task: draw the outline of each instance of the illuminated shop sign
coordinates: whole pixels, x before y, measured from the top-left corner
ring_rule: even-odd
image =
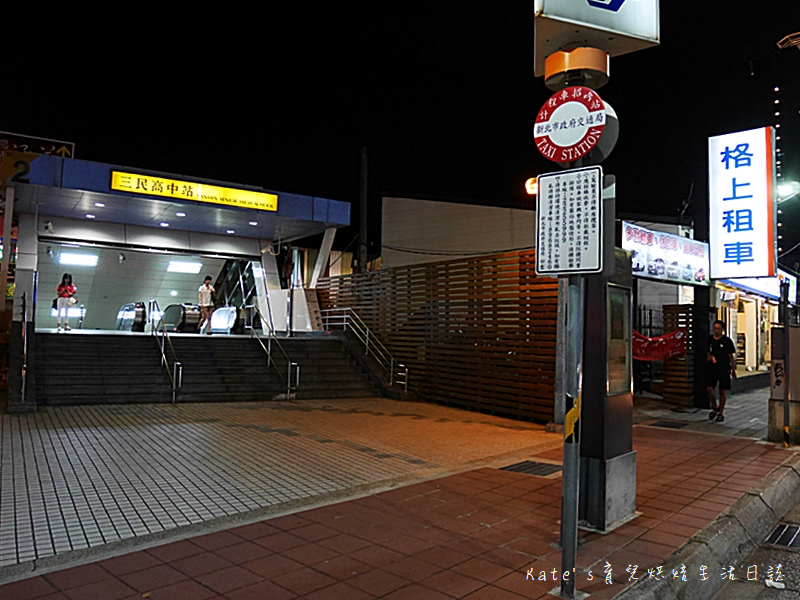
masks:
[[[789,281],[789,300],[792,304],[797,302],[797,277],[779,269],[777,277],[751,278],[741,278],[722,281],[725,283],[743,290],[776,300],[780,300],[781,288],[781,283],[785,281]]]
[[[623,220],[622,225],[622,248],[632,252],[633,275],[688,285],[710,285],[709,272],[709,253],[708,244],[677,235],[650,230]]]
[[[149,196],[155,196],[173,199],[208,203],[234,207],[270,211],[277,211],[278,198],[276,194],[224,187],[187,181],[169,179],[148,175],[116,171],[112,171],[111,190]]]
[[[711,274],[712,279],[724,279],[748,277],[775,277],[777,261],[776,230],[774,135],[772,127],[767,127],[709,138],[709,168],[710,204],[709,227]]]

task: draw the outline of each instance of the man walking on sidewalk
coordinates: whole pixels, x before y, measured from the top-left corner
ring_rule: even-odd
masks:
[[[731,389],[731,378],[736,379],[736,371],[735,348],[731,339],[725,335],[725,325],[722,321],[718,320],[713,323],[713,335],[709,337],[708,354],[707,393],[712,409],[709,415],[709,419],[715,419],[719,422],[724,420],[724,410],[727,398],[727,391]],[[718,383],[719,385],[720,400],[718,409],[714,391]]]

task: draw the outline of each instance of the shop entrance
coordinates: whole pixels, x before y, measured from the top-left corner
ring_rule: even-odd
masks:
[[[766,372],[771,359],[770,344],[770,327],[778,321],[778,305],[776,301],[726,289],[720,292],[721,303],[718,313],[719,318],[726,323],[726,329],[737,348],[736,359],[737,372],[740,376],[756,372]]]

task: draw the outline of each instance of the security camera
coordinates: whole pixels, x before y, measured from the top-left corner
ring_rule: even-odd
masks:
[[[55,255],[51,246],[47,246],[46,248],[46,252],[49,257],[53,257]]]
[[[126,260],[126,256],[122,253],[119,253],[119,262],[120,264]]]
[[[45,233],[52,234],[56,233],[53,225],[51,221],[45,221],[43,226]]]

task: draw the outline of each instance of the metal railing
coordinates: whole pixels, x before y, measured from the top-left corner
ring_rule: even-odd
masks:
[[[286,386],[286,400],[291,399],[292,393],[296,391],[300,384],[300,366],[298,363],[291,361],[285,349],[276,336],[270,314],[270,320],[265,319],[261,313],[257,305],[247,305],[245,309],[248,316],[248,322],[245,326],[249,331],[250,337],[254,338],[261,346],[267,357],[267,367],[274,367],[276,372]],[[285,377],[280,371],[272,356],[272,345],[273,339],[285,359],[287,364],[287,372]],[[267,333],[267,344],[265,345],[262,339],[256,332],[254,324],[256,317],[260,319],[262,323],[266,325],[269,331]],[[294,388],[292,385],[292,376],[294,370]]]
[[[150,330],[151,336],[155,336],[159,344],[161,355],[161,364],[165,367],[170,383],[172,391],[172,403],[176,402],[178,394],[182,386],[182,363],[178,361],[174,347],[170,338],[163,318],[163,314],[157,301],[154,299],[149,301],[147,318],[150,325]],[[171,370],[167,357],[166,350],[168,346],[173,360],[173,367]],[[154,317],[157,313],[158,318]]]
[[[27,292],[22,294],[21,301],[21,307],[22,317],[21,321],[22,355],[21,376],[20,399],[23,405],[26,401],[26,382],[27,360],[27,305]]]
[[[408,368],[403,364],[398,362],[380,340],[375,333],[371,331],[355,311],[351,308],[322,309],[321,314],[324,328],[327,332],[333,327],[340,328],[346,331],[351,331],[364,346],[366,356],[373,356],[389,376],[389,385],[401,385],[406,392],[408,388]]]

